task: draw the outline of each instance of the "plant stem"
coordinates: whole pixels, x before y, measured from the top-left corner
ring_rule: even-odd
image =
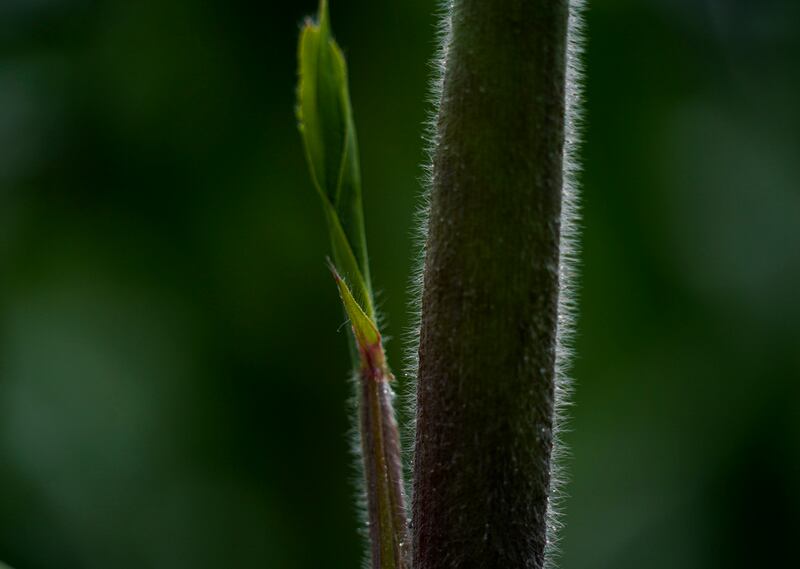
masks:
[[[454,0],[452,9],[441,104],[437,118],[428,234],[424,273],[418,383],[413,515],[413,568],[418,569],[500,569],[539,568],[544,564],[552,445],[556,346],[559,292],[559,251],[562,192],[568,0]]]
[[[393,394],[389,384],[394,378],[387,365],[381,336],[377,329],[371,307],[368,311],[362,309],[334,267],[331,268],[352,327],[357,354],[354,358],[359,370],[359,407],[361,450],[365,478],[372,565],[373,569],[408,569],[408,541],[402,465],[398,429],[392,404]]]
[[[386,369],[361,370],[361,416],[362,448],[367,489],[373,567],[377,569],[407,569],[407,558],[406,517],[404,500],[398,429],[394,416],[391,391],[387,384],[391,376]]]

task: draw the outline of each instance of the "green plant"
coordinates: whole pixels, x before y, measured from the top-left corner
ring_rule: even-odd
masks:
[[[363,220],[358,150],[348,91],[346,65],[342,52],[331,36],[327,3],[321,0],[318,22],[307,21],[301,33],[299,44],[299,77],[297,114],[313,182],[320,196],[328,225],[334,262],[331,269],[353,330],[352,357],[354,366],[358,369],[358,398],[361,451],[366,488],[368,517],[373,565],[382,569],[404,569],[407,565],[406,512],[398,431],[392,404],[393,395],[389,383],[393,378],[386,361],[380,334],[376,325]]]
[[[539,568],[552,558],[556,485],[552,472],[559,427],[558,412],[569,384],[564,374],[570,315],[571,248],[574,226],[571,154],[575,144],[577,2],[566,0],[461,0],[448,2],[435,93],[437,107],[432,126],[431,171],[422,275],[411,542],[409,555],[397,433],[388,385],[391,380],[375,320],[366,251],[356,139],[349,101],[345,60],[330,34],[326,0],[321,1],[318,24],[308,22],[301,33],[298,113],[312,178],[322,200],[331,238],[334,277],[353,330],[353,361],[359,370],[361,443],[366,484],[373,568],[378,569]]]

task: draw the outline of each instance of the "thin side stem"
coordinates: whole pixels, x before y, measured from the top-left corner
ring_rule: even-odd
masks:
[[[407,528],[398,429],[392,404],[392,393],[388,383],[394,378],[385,366],[382,345],[375,346],[376,357],[362,349],[362,362],[370,362],[360,369],[360,412],[363,460],[367,488],[369,529],[372,552],[372,566],[376,569],[408,569],[408,550]]]
[[[407,526],[402,465],[398,429],[392,404],[393,394],[389,383],[394,379],[387,365],[381,336],[375,324],[371,308],[366,313],[357,303],[350,290],[335,269],[331,267],[344,306],[350,320],[357,353],[355,359],[359,369],[359,409],[361,449],[365,479],[372,565],[373,569],[405,569],[409,568]]]

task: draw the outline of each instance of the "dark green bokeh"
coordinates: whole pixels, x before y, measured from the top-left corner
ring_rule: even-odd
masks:
[[[316,2],[4,0],[0,10],[0,558],[18,569],[353,568],[360,562],[347,436],[348,356],[336,292],[323,261],[328,243],[323,216],[308,177],[293,112],[296,38],[302,18],[316,9]],[[800,176],[800,5],[793,0],[594,0],[588,14],[586,143],[583,182],[583,263],[569,469],[562,564],[563,569],[787,566],[800,523]],[[402,362],[413,221],[422,158],[421,139],[436,9],[434,0],[393,2],[341,0],[331,3],[334,25],[349,62],[353,104],[360,139],[373,278],[387,319],[390,362]]]

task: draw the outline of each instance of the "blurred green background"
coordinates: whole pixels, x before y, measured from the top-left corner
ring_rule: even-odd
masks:
[[[322,214],[308,177],[293,114],[296,36],[304,15],[315,11],[315,1],[105,0],[0,0],[0,558],[18,569],[349,568],[360,564],[347,433],[348,356],[336,292],[323,263],[328,244]],[[791,567],[800,530],[800,35],[800,4],[795,0],[594,0],[587,15],[587,96],[584,158],[582,274],[569,471],[561,567],[565,569]],[[333,0],[332,23],[350,61],[353,102],[361,144],[373,276],[387,319],[390,361],[402,362],[412,242],[436,2]]]

